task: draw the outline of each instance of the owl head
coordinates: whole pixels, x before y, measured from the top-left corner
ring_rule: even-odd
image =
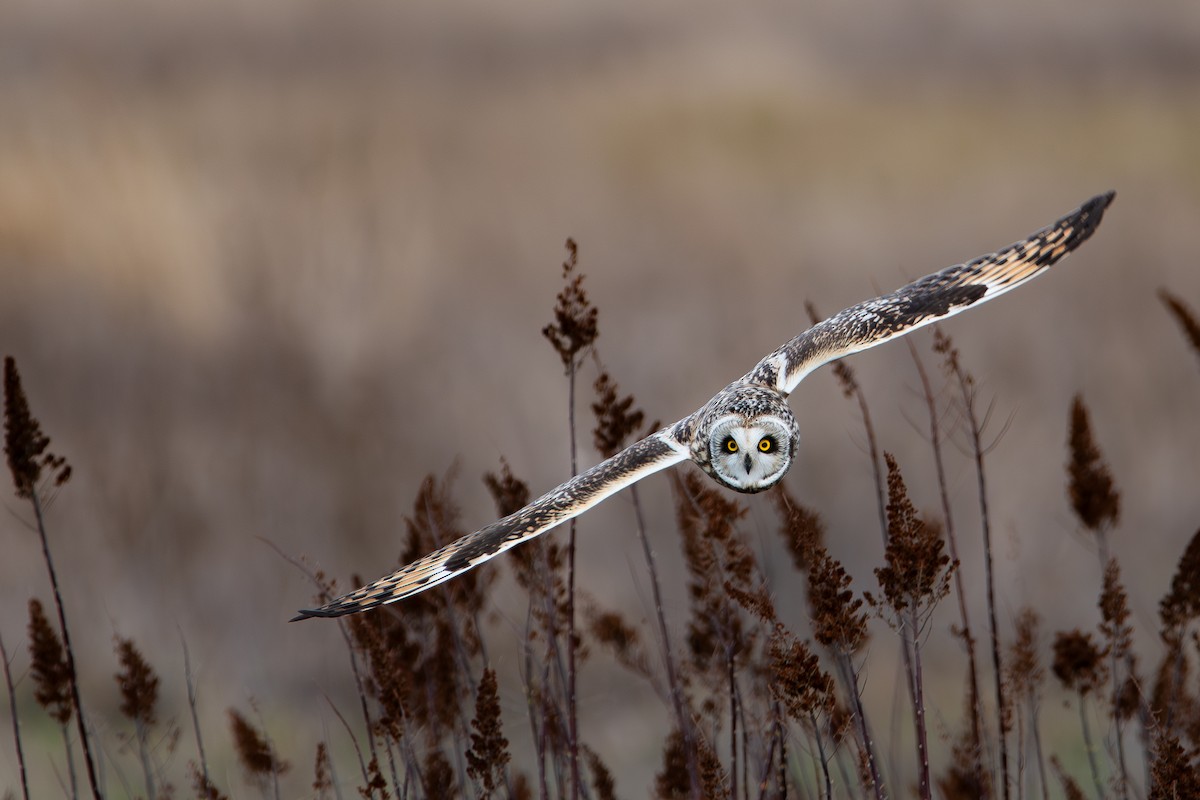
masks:
[[[784,397],[765,388],[742,386],[722,402],[715,405],[706,416],[703,434],[696,443],[707,450],[696,460],[705,471],[725,486],[739,492],[752,493],[770,488],[784,476],[791,466],[799,439],[797,423]]]

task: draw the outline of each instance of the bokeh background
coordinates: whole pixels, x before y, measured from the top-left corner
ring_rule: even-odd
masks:
[[[1155,294],[1164,285],[1200,308],[1200,5],[1190,0],[963,3],[946,0],[553,3],[536,0],[379,3],[8,0],[0,10],[0,350],[17,358],[35,414],[75,472],[48,516],[88,704],[115,721],[113,634],[132,637],[163,676],[163,716],[186,722],[180,632],[190,644],[211,751],[228,750],[224,708],[255,700],[283,754],[297,763],[289,792],[304,794],[314,742],[344,738],[324,696],[349,704],[352,690],[342,639],[330,623],[285,624],[312,589],[264,540],[347,581],[390,571],[420,478],[455,471],[464,528],[483,526],[495,513],[479,477],[505,457],[536,494],[568,476],[567,386],[558,359],[540,334],[559,288],[564,239],[577,239],[588,292],[600,310],[600,358],[653,419],[676,420],[807,324],[806,300],[827,314],[925,273],[1011,243],[1110,187],[1119,194],[1096,238],[1050,275],[945,325],[994,408],[994,433],[1010,422],[988,460],[1002,626],[1029,603],[1055,628],[1095,625],[1100,566],[1065,500],[1066,423],[1071,396],[1082,391],[1124,500],[1115,540],[1147,662],[1156,659],[1156,603],[1200,517],[1200,366]],[[828,520],[832,550],[867,589],[882,553],[859,414],[823,370],[792,396],[805,441],[786,485]],[[669,716],[643,685],[597,653],[582,673],[584,735],[614,768],[621,793],[641,797],[652,779]],[[897,454],[919,507],[938,507],[913,363],[903,343],[854,357],[884,448]],[[648,614],[646,583],[628,500],[619,497],[581,521],[581,588],[637,620]],[[27,598],[51,598],[27,508],[9,493],[0,520],[0,631],[23,671]],[[521,604],[502,564],[491,645],[515,748],[528,746],[517,667]],[[643,492],[666,581],[668,615],[680,625],[688,614],[666,478],[652,477]],[[781,605],[803,626],[802,584],[781,565],[769,499],[752,497],[747,525],[767,559]],[[943,726],[958,719],[963,659],[943,617],[930,634],[931,671]],[[965,455],[948,450],[968,586],[982,587],[974,479]],[[884,715],[891,709],[893,636],[878,628],[866,690]],[[41,784],[53,787],[54,729],[31,760]],[[586,398],[580,401],[582,463],[594,463]],[[0,784],[16,779],[15,754],[0,746]],[[216,779],[237,794],[247,791],[231,762]],[[938,372],[925,331],[915,339],[929,369]],[[47,729],[27,702],[26,727]],[[192,756],[186,735],[174,766]]]

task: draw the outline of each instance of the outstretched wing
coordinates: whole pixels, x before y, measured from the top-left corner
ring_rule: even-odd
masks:
[[[997,252],[937,272],[883,296],[853,306],[817,324],[763,359],[743,380],[773,387],[789,395],[808,373],[829,362],[879,344],[998,296],[1033,278],[1070,253],[1092,235],[1116,193],[1110,192],[1093,198],[1053,224]]]
[[[689,458],[688,447],[672,434],[681,424],[677,423],[655,433],[566,482],[522,509],[472,534],[468,535],[373,583],[341,597],[318,609],[302,610],[292,621],[313,617],[334,617],[366,610],[405,598],[455,577],[524,541],[531,539],[576,516],[644,477]]]

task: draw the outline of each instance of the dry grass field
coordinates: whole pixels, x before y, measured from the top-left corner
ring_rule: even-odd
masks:
[[[185,4],[16,0],[0,7],[0,351],[15,358],[35,416],[73,470],[45,515],[90,721],[111,797],[145,796],[131,724],[121,716],[114,637],[132,639],[162,680],[151,756],[179,797],[193,796],[186,764],[196,759],[180,641],[186,638],[213,780],[228,797],[258,796],[236,759],[226,709],[242,709],[289,762],[281,796],[310,796],[316,742],[329,742],[344,798],[362,784],[350,737],[333,708],[363,737],[358,694],[336,623],[285,623],[315,590],[281,552],[325,571],[344,590],[395,566],[424,476],[447,477],[464,531],[492,522],[497,510],[480,477],[506,463],[538,495],[570,474],[566,378],[540,331],[550,319],[569,236],[599,315],[598,358],[650,419],[677,420],[808,323],[805,301],[826,313],[1021,238],[1105,189],[1119,194],[1096,237],[1044,278],[945,324],[990,416],[986,462],[999,636],[1007,649],[1023,607],[1041,613],[1039,652],[1048,671],[1055,631],[1098,628],[1102,565],[1066,494],[1071,399],[1080,393],[1122,501],[1108,544],[1120,564],[1145,692],[1165,652],[1158,606],[1200,521],[1200,360],[1158,294],[1163,288],[1200,310],[1200,7],[1191,2],[1013,3],[973,7],[951,2],[578,4],[231,2]],[[791,398],[804,438],[786,490],[825,521],[827,550],[869,592],[884,556],[862,415],[827,369],[811,376]],[[26,635],[30,597],[54,605],[28,501],[6,493],[0,531],[0,633],[9,653],[34,797],[69,795],[59,728],[36,702]],[[595,641],[579,671],[580,736],[613,772],[618,797],[653,795],[673,717],[670,702]],[[852,359],[881,449],[896,455],[915,508],[934,522],[943,515],[919,378],[903,342]],[[659,672],[656,614],[630,499],[623,494],[579,520],[579,592],[637,626]],[[535,774],[523,674],[528,597],[502,558],[478,609],[516,771]],[[968,611],[978,627],[987,621],[978,495],[969,439],[930,332],[912,337],[945,412],[945,453]],[[897,634],[875,616],[856,664],[894,798],[917,786],[912,727]],[[963,720],[964,666],[956,593],[930,617],[923,645],[933,773],[944,774]],[[774,493],[744,498],[740,529],[784,622],[803,639],[811,634],[804,586],[780,538]],[[671,479],[655,475],[639,491],[677,652],[692,612]],[[1044,747],[1095,797],[1075,696],[1049,675],[1042,693]],[[593,465],[591,391],[599,367],[583,359],[578,407],[581,466]],[[7,702],[0,706],[0,795],[21,793]],[[1115,744],[1102,697],[1089,708],[1105,781],[1115,774]],[[1146,796],[1146,757],[1129,731],[1135,794]],[[1020,783],[1031,798],[1042,794],[1035,767],[1026,763]],[[838,796],[873,796],[855,782],[838,780]],[[461,792],[478,795],[455,763]]]

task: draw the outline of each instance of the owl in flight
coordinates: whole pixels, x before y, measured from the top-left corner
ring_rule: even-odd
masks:
[[[535,537],[580,514],[643,477],[689,459],[720,484],[738,492],[755,493],[773,486],[787,473],[797,452],[799,428],[786,400],[802,379],[819,366],[874,346],[998,296],[1037,276],[1092,236],[1114,196],[1112,192],[1095,197],[1051,225],[999,251],[937,272],[885,295],[851,307],[807,329],[761,360],[750,372],[724,388],[698,410],[571,479],[520,510],[446,546],[369,585],[341,597],[317,609],[301,611],[295,619],[342,616],[394,602],[451,579],[517,545]]]

